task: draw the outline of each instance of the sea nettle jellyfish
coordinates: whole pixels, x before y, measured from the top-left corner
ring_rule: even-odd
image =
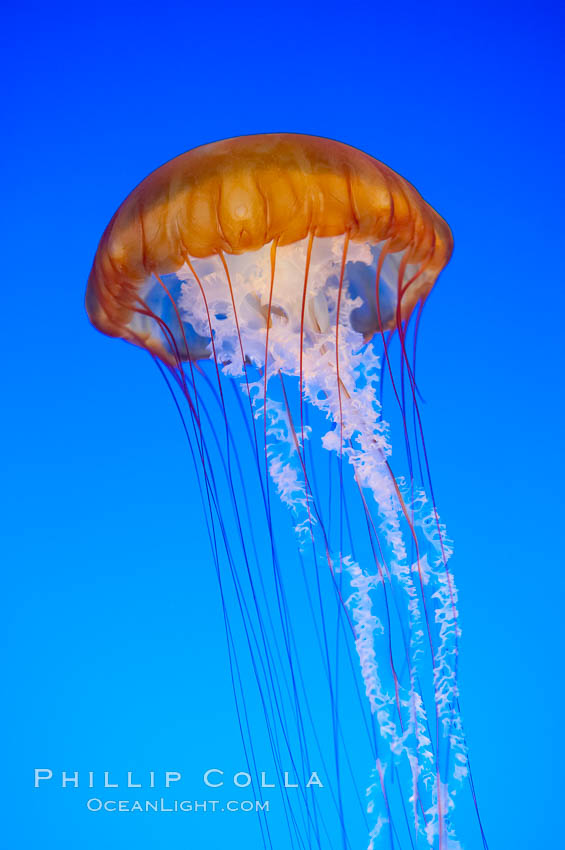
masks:
[[[270,814],[259,812],[260,839],[267,848],[458,848],[457,817],[461,799],[475,800],[459,709],[457,681],[458,640],[457,592],[449,565],[452,548],[435,506],[422,428],[415,374],[416,333],[423,305],[452,251],[450,228],[405,179],[363,152],[332,140],[288,133],[237,138],[206,145],[181,155],[147,177],[120,206],[101,238],[88,283],[85,306],[96,329],[146,349],[162,372],[178,408],[189,444],[211,547],[210,567],[216,570],[227,640],[227,659],[246,764],[257,800],[265,800],[265,746],[277,778]],[[325,789],[309,781],[315,769]],[[485,841],[476,818],[477,834],[468,841]]]

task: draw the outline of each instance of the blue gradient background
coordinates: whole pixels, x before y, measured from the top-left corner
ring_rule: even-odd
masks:
[[[550,3],[283,4],[54,4],[8,8],[4,36],[5,127],[1,136],[3,175],[2,329],[4,414],[1,421],[4,484],[1,490],[4,684],[2,735],[4,799],[9,811],[0,835],[0,850],[190,847],[206,850],[249,845],[250,825],[231,819],[96,817],[85,812],[74,790],[32,790],[33,769],[181,769],[193,775],[196,794],[201,767],[240,763],[229,688],[207,660],[224,652],[219,610],[201,600],[217,599],[207,541],[198,531],[198,506],[187,503],[184,481],[192,475],[177,416],[158,373],[140,351],[101,336],[90,327],[83,309],[84,288],[97,241],[118,203],[149,171],[188,148],[225,136],[287,129],[338,138],[367,151],[408,177],[449,222],[455,234],[456,252],[426,311],[420,342],[420,379],[426,400],[425,425],[439,506],[456,544],[455,566],[463,630],[462,703],[481,809],[491,850],[527,850],[562,846],[563,668],[562,474],[563,202],[562,18]]]

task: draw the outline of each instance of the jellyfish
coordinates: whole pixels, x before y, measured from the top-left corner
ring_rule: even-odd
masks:
[[[484,846],[459,706],[457,675],[460,633],[456,588],[450,565],[452,547],[435,502],[416,379],[416,341],[424,303],[453,250],[450,228],[405,179],[367,154],[338,141],[298,134],[268,134],[229,139],[198,147],[168,162],[144,179],[115,212],[99,243],[87,285],[86,310],[96,329],[145,349],[159,369],[177,408],[191,458],[219,594],[204,604],[221,604],[234,703],[248,775],[259,801],[276,784],[282,827],[260,808],[258,822],[262,844],[270,850],[432,847],[451,850],[464,846],[456,824],[460,797],[472,797]],[[267,782],[258,753],[268,746],[276,783]]]

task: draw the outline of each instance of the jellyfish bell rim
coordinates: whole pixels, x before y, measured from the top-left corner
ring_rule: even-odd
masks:
[[[86,288],[85,307],[91,323],[102,333],[124,339],[149,351],[167,362],[177,361],[156,337],[132,332],[128,325],[138,308],[139,291],[149,278],[175,272],[190,258],[247,253],[273,243],[280,247],[311,237],[348,235],[350,240],[381,244],[388,254],[403,251],[407,262],[420,264],[419,281],[400,294],[399,320],[408,320],[417,305],[426,299],[453,252],[453,238],[448,225],[407,180],[365,152],[344,143],[323,137],[289,133],[271,133],[234,137],[196,147],[172,159],[149,174],[127,196],[109,222],[98,245]],[[394,329],[398,321],[390,321],[378,330]]]

